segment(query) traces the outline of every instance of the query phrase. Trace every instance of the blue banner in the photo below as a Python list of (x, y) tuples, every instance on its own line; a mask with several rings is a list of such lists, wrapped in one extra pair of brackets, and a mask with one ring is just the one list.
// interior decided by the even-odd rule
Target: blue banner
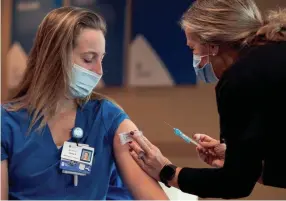
[(104, 75), (103, 77), (104, 85), (109, 86), (120, 86), (123, 84), (124, 68), (124, 46), (125, 24), (125, 14), (126, 0), (70, 0), (70, 5), (89, 9), (100, 14), (105, 19), (107, 24), (106, 47), (106, 55), (103, 62), (103, 69)]
[(26, 68), (27, 56), (32, 48), (35, 35), (39, 25), (48, 12), (63, 5), (61, 0), (13, 0), (12, 15), (11, 36), (11, 46), (8, 52), (7, 57), (7, 62), (8, 88), (12, 89), (13, 88), (17, 87), (22, 78)]
[(34, 38), (39, 25), (48, 12), (63, 5), (61, 0), (13, 0), (13, 6), (12, 29), (12, 44), (16, 42), (20, 43), (20, 44), (27, 54), (32, 47)]
[(196, 84), (196, 77), (192, 65), (192, 51), (186, 46), (186, 38), (183, 30), (180, 28), (179, 21), (182, 15), (188, 8), (194, 0), (175, 1), (171, 0), (157, 1), (159, 0), (136, 0), (132, 2), (132, 41), (130, 45), (130, 56), (129, 67), (128, 84), (131, 86), (167, 86)]

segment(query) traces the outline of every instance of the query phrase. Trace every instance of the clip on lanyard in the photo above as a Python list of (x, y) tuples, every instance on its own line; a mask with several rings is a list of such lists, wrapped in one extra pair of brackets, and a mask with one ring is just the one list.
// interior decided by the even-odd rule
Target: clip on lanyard
[(76, 141), (77, 146), (79, 141), (83, 136), (83, 131), (80, 127), (76, 127), (72, 129), (72, 139), (73, 137)]
[[(73, 137), (76, 141), (77, 147), (79, 142), (79, 141), (83, 136), (83, 131), (80, 127), (76, 127), (72, 129), (72, 139)], [(78, 175), (76, 174), (74, 174), (74, 186), (78, 186)]]

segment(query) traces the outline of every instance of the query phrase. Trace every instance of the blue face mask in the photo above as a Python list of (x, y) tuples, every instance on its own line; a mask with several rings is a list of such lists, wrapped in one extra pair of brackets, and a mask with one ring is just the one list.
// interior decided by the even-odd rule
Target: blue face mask
[(74, 64), (72, 70), (72, 75), (70, 85), (70, 91), (73, 97), (76, 98), (84, 98), (91, 94), (93, 89), (94, 89), (99, 82), (102, 76), (103, 75), (98, 75), (97, 73), (90, 71), (76, 64)]
[(196, 74), (198, 78), (206, 83), (215, 83), (219, 80), (216, 76), (213, 69), (212, 64), (210, 62), (206, 64), (201, 68), (200, 69), (199, 65), (203, 57), (206, 57), (204, 56), (195, 55), (194, 53), (193, 58), (193, 66), (195, 70)]

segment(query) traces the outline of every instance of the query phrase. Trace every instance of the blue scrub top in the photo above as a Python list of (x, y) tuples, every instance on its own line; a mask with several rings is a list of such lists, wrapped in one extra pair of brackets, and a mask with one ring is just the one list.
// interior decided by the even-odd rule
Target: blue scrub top
[(10, 112), (1, 107), (1, 139), (1, 161), (8, 160), (9, 188), (9, 199), (21, 199), (38, 200), (42, 199), (49, 200), (75, 199), (88, 200), (128, 200), (133, 199), (130, 193), (124, 185), (118, 173), (113, 152), (113, 140), (115, 132), (122, 121), (128, 118), (127, 114), (111, 102), (107, 100), (94, 100), (87, 103), (82, 107), (77, 109), (75, 126), (83, 129), (84, 135), (79, 143), (87, 144), (95, 149), (91, 175), (79, 176), (78, 186), (75, 187), (73, 181), (73, 175), (63, 174), (59, 167), (62, 148), (58, 149), (55, 144), (48, 126), (43, 129), (42, 133), (36, 132), (34, 128), (30, 134), (26, 135), (31, 119), (31, 117), (25, 109), (15, 112)]

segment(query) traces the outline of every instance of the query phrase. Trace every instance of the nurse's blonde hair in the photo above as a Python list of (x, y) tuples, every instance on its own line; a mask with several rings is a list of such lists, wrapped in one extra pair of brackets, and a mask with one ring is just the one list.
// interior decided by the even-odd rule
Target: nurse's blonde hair
[[(34, 126), (36, 122), (42, 118), (39, 128), (41, 128), (55, 115), (58, 103), (63, 96), (69, 89), (69, 81), (72, 65), (72, 52), (76, 44), (76, 40), (82, 29), (88, 28), (102, 31), (105, 35), (106, 31), (106, 24), (103, 18), (99, 15), (86, 9), (74, 7), (62, 7), (49, 12), (39, 26), (36, 35), (34, 43), (28, 58), (26, 72), (15, 94), (5, 107), (10, 111), (17, 111), (21, 109), (28, 109), (32, 117), (30, 129)], [(76, 100), (79, 105), (82, 104), (90, 99), (110, 99), (98, 93), (93, 92), (90, 97)]]
[(286, 9), (282, 9), (275, 11), (271, 11), (268, 16), (264, 19), (259, 9), (253, 0), (196, 0), (191, 6), (183, 15), (180, 23), (183, 30), (187, 29), (192, 33), (196, 34), (200, 39), (204, 43), (220, 44), (224, 43), (235, 44), (241, 46), (250, 45), (255, 45), (262, 42), (277, 41), (286, 41)]

